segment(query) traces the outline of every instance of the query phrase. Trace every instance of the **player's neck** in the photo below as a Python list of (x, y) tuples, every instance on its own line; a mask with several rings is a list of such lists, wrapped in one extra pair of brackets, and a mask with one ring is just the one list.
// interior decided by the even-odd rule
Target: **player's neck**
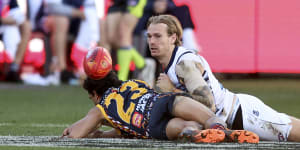
[(159, 59), (158, 60), (163, 67), (167, 67), (171, 59), (173, 51), (175, 47), (175, 44), (173, 47), (173, 45), (167, 50), (169, 51), (165, 54), (167, 55), (165, 55)]

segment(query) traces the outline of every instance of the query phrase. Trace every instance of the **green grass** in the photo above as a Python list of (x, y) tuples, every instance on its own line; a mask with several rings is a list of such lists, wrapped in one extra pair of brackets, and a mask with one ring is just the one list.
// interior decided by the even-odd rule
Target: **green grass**
[[(92, 102), (88, 98), (87, 92), (80, 87), (68, 86), (64, 85), (59, 87), (35, 87), (29, 86), (21, 87), (11, 86), (8, 88), (0, 88), (0, 135), (24, 135), (33, 136), (60, 135), (64, 128), (83, 117), (93, 106)], [(261, 99), (268, 105), (280, 112), (283, 112), (300, 118), (300, 113), (299, 109), (300, 103), (300, 80), (279, 79), (273, 80), (269, 79), (251, 80), (244, 80), (228, 80), (222, 81), (225, 87), (236, 93), (245, 93), (257, 96)], [(48, 124), (44, 128), (42, 124)]]
[(270, 106), (274, 109), (280, 112), (281, 112), (300, 118), (300, 112), (299, 108), (300, 104), (300, 80), (290, 79), (251, 79), (247, 80), (243, 79), (241, 80), (234, 80), (224, 81), (222, 82), (224, 86), (225, 87), (236, 93), (243, 93), (253, 95), (259, 98), (266, 104)]
[[(60, 136), (62, 132), (67, 126), (80, 119), (93, 107), (93, 103), (88, 98), (87, 92), (80, 87), (72, 86), (49, 87), (15, 86), (16, 85), (5, 87), (6, 85), (0, 82), (0, 135), (16, 135), (35, 136)], [(290, 79), (261, 79), (257, 80), (251, 79), (247, 80), (244, 79), (240, 80), (226, 80), (222, 82), (225, 87), (236, 93), (245, 93), (254, 95), (276, 110), (300, 118), (300, 113), (299, 109), (300, 103), (300, 80)], [(37, 149), (50, 150), (56, 148), (44, 147), (21, 147), (26, 150)], [(5, 149), (10, 150), (17, 149), (20, 147), (10, 146), (0, 146), (0, 149)], [(73, 149), (71, 148), (62, 148), (65, 149)], [(82, 150), (86, 148), (78, 148)]]
[(0, 128), (1, 135), (59, 135), (65, 127), (64, 126), (55, 128), (56, 127), (40, 127), (30, 126), (30, 124), (56, 124), (65, 125), (70, 124), (83, 117), (92, 106), (92, 102), (88, 98), (87, 93), (79, 87), (65, 86), (59, 87), (37, 87), (17, 88), (1, 89), (0, 94), (1, 99), (0, 104), (0, 123), (5, 123), (12, 124), (14, 125), (5, 126), (5, 124)]

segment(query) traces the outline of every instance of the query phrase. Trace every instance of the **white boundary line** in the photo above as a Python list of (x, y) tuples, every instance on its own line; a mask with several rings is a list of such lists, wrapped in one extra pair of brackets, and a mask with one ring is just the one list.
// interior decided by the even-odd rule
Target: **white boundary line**
[(24, 124), (16, 123), (7, 123), (3, 122), (5, 123), (0, 123), (0, 127), (3, 126), (14, 126), (18, 125), (16, 126), (29, 127), (67, 127), (70, 125), (68, 124), (59, 124), (45, 123), (46, 124), (42, 123), (22, 123)]

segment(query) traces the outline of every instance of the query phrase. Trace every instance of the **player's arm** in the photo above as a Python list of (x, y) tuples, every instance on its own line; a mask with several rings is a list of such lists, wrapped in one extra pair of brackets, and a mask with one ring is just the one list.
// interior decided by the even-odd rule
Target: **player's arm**
[(113, 128), (113, 129), (107, 131), (103, 131), (97, 130), (93, 132), (88, 135), (88, 138), (120, 138), (122, 137), (119, 130)]
[(160, 73), (160, 74), (156, 82), (156, 85), (154, 87), (155, 91), (160, 92), (158, 93), (168, 92), (172, 92), (183, 93), (184, 91), (177, 89), (174, 85), (169, 78), (167, 74), (163, 73)]
[(194, 99), (209, 107), (214, 113), (216, 109), (215, 107), (214, 98), (211, 90), (205, 81), (202, 76), (202, 74), (204, 70), (201, 64), (194, 61), (188, 60), (181, 60), (176, 66), (176, 73), (179, 79), (183, 81), (189, 93), (192, 95), (193, 99)]
[(94, 131), (100, 126), (101, 126), (101, 122), (104, 118), (104, 117), (100, 110), (96, 107), (95, 107), (91, 109), (86, 116), (69, 127), (65, 129), (63, 133), (63, 137), (76, 138), (84, 138), (88, 136), (88, 134)]

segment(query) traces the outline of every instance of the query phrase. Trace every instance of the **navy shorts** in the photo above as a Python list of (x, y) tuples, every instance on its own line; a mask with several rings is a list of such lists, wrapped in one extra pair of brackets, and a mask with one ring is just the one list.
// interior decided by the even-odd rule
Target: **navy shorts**
[(160, 94), (155, 97), (154, 100), (153, 106), (151, 110), (151, 114), (150, 119), (148, 126), (150, 136), (155, 139), (168, 140), (166, 133), (166, 127), (169, 121), (174, 117), (172, 114), (173, 108), (173, 104), (176, 96), (188, 96), (188, 95), (180, 93), (166, 93), (164, 94)]

